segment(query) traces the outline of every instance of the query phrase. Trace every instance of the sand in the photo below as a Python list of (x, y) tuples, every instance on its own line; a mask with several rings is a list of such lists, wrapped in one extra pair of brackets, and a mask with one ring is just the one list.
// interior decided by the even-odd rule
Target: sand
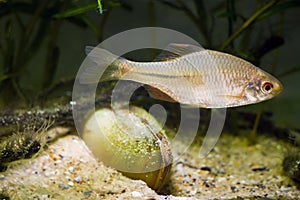
[[(223, 134), (212, 152), (204, 159), (199, 159), (197, 145), (193, 145), (190, 149), (178, 158), (173, 165), (170, 179), (167, 184), (159, 194), (150, 188), (142, 181), (127, 178), (115, 170), (104, 165), (95, 159), (85, 144), (75, 133), (61, 137), (45, 147), (43, 151), (33, 158), (14, 163), (6, 172), (0, 174), (0, 193), (2, 190), (2, 197), (10, 197), (10, 199), (150, 199), (231, 199), (235, 198), (270, 199), (300, 199), (300, 192), (293, 181), (284, 175), (282, 168), (282, 159), (287, 153), (286, 148), (281, 142), (271, 138), (260, 137), (255, 145), (248, 145), (246, 137), (231, 136), (227, 134)], [(50, 131), (60, 131), (64, 131), (60, 127)], [(185, 145), (180, 143), (176, 145)]]

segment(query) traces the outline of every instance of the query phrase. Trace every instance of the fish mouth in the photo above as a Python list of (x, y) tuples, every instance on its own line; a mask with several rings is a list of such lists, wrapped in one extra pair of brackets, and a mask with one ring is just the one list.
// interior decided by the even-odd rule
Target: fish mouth
[(283, 89), (283, 85), (278, 81), (276, 81), (273, 85), (273, 89), (272, 93), (274, 96), (280, 94), (281, 93)]

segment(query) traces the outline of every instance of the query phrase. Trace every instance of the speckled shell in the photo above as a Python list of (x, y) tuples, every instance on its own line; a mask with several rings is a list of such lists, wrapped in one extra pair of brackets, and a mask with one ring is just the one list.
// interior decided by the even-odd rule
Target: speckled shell
[(131, 178), (144, 180), (150, 187), (157, 190), (161, 187), (169, 173), (172, 161), (172, 156), (169, 144), (164, 133), (164, 132), (156, 120), (147, 112), (141, 108), (131, 107), (130, 112), (121, 109), (114, 111), (108, 108), (105, 108), (98, 110), (87, 119), (83, 133), (83, 138), (87, 145), (95, 156), (97, 158), (105, 164), (114, 168)]

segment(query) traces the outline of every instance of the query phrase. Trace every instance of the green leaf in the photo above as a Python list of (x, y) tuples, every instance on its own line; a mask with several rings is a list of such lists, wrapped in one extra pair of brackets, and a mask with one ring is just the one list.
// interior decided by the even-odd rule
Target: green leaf
[[(98, 3), (98, 1), (94, 1), (96, 2), (86, 4), (79, 7), (72, 8), (63, 12), (55, 14), (53, 17), (57, 19), (60, 18), (66, 18), (75, 16), (83, 14), (91, 10), (95, 10), (100, 9)], [(106, 7), (104, 8), (109, 8), (118, 7), (122, 5), (120, 2), (111, 1), (107, 1), (104, 6)], [(102, 7), (101, 5), (101, 10), (105, 10)], [(124, 5), (126, 5), (125, 3)]]
[(59, 18), (66, 18), (76, 16), (87, 12), (88, 11), (97, 9), (98, 5), (98, 4), (96, 1), (95, 3), (91, 3), (84, 5), (80, 7), (73, 8), (68, 10), (54, 15), (53, 17), (58, 19)]
[(0, 78), (0, 82), (2, 82), (3, 81), (11, 78), (14, 77), (12, 74), (3, 74), (5, 75), (1, 75)]
[(103, 12), (102, 3), (101, 5), (101, 0), (98, 0), (98, 8), (101, 15)]

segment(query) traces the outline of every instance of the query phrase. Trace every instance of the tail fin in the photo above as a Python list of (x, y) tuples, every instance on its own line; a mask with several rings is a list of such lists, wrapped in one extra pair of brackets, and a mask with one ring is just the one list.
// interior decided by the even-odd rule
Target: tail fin
[(87, 84), (96, 83), (100, 81), (105, 81), (117, 79), (121, 76), (120, 72), (124, 70), (121, 70), (122, 65), (123, 67), (122, 63), (126, 62), (126, 59), (117, 56), (104, 49), (96, 47), (93, 47), (87, 46), (85, 51), (89, 60), (85, 62), (79, 79), (81, 84)]

